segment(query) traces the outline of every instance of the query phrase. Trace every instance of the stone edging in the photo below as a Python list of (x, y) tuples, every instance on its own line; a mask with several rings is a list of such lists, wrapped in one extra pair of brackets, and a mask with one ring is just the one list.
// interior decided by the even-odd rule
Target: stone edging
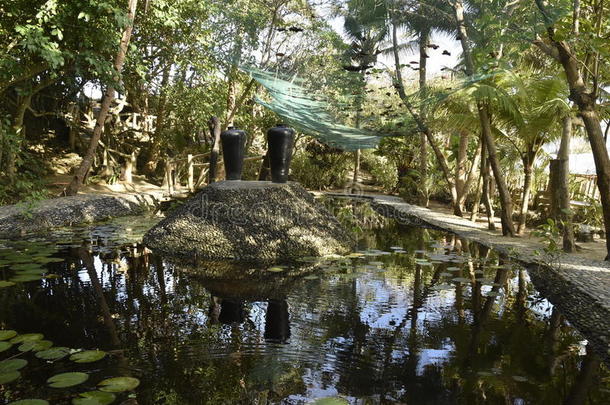
[(150, 194), (121, 193), (123, 194), (80, 194), (75, 196), (55, 198), (32, 203), (31, 205), (19, 204), (0, 207), (0, 238), (17, 238), (27, 234), (45, 232), (55, 227), (100, 221), (116, 217), (139, 214), (158, 205), (159, 200), (156, 195)]

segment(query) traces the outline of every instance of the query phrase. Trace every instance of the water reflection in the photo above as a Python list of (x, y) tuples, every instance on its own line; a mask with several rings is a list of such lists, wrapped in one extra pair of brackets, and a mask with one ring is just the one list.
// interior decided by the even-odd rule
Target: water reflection
[[(91, 384), (112, 373), (137, 376), (143, 381), (136, 394), (139, 404), (303, 404), (314, 398), (340, 395), (355, 404), (417, 403), (423, 404), (608, 404), (608, 371), (556, 309), (536, 292), (525, 270), (506, 261), (487, 248), (444, 233), (390, 224), (362, 233), (360, 255), (319, 263), (304, 263), (276, 273), (248, 266), (205, 263), (193, 267), (158, 258), (137, 244), (98, 248), (96, 244), (75, 245), (63, 251), (64, 263), (50, 263), (48, 268), (62, 277), (0, 290), (0, 326), (26, 332), (41, 332), (58, 345), (111, 350), (111, 358), (86, 370), (92, 373)], [(47, 377), (34, 369), (21, 381), (2, 389), (5, 399), (36, 395), (52, 399), (57, 403), (68, 403), (70, 398), (40, 387)], [(57, 363), (52, 372), (70, 371), (71, 364)]]

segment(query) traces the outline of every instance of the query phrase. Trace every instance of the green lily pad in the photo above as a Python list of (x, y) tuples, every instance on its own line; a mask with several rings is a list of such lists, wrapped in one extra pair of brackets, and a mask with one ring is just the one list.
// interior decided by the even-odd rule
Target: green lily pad
[(432, 287), (431, 286), (431, 290), (435, 290), (436, 291), (453, 289), (454, 287), (454, 286), (446, 284), (439, 284)]
[(314, 275), (308, 275), (310, 276), (306, 276), (302, 279), (307, 280), (315, 280), (319, 279), (319, 277)]
[(11, 339), (11, 343), (21, 343), (25, 342), (38, 341), (43, 339), (45, 335), (38, 333), (28, 333), (30, 334), (25, 334), (19, 335)]
[(470, 279), (462, 277), (456, 277), (451, 280), (458, 283), (469, 283), (470, 281)]
[(21, 400), (14, 402), (12, 402), (8, 405), (49, 405), (49, 402), (45, 400), (37, 399), (23, 399), (25, 400)]
[(0, 352), (3, 352), (7, 350), (12, 347), (12, 343), (4, 341), (0, 341)]
[(267, 271), (272, 272), (280, 272), (284, 271), (284, 268), (277, 266), (273, 267), (271, 267), (267, 269)]
[(89, 351), (84, 351), (76, 353), (70, 356), (70, 360), (79, 363), (89, 363), (101, 360), (106, 356), (106, 352), (98, 350), (87, 350)]
[(349, 403), (346, 399), (339, 397), (327, 397), (323, 398), (320, 398), (311, 403), (311, 405), (349, 405)]
[(100, 391), (109, 392), (120, 392), (129, 391), (133, 390), (139, 386), (140, 382), (137, 378), (129, 377), (116, 377), (103, 380), (98, 384)]
[(19, 274), (15, 276), (10, 278), (10, 281), (16, 283), (29, 282), (33, 281), (37, 281), (41, 279), (41, 276), (36, 274)]
[(61, 258), (47, 257), (40, 257), (34, 259), (37, 263), (46, 264), (48, 263), (63, 262), (66, 260)]
[(0, 385), (9, 383), (14, 381), (18, 379), (21, 375), (19, 371), (8, 371), (10, 372), (0, 373)]
[(114, 394), (109, 392), (95, 391), (91, 391), (87, 392), (81, 393), (79, 398), (75, 398), (71, 401), (73, 405), (106, 405), (112, 403), (117, 398)]
[(8, 359), (10, 360), (5, 360), (0, 362), (0, 373), (5, 373), (19, 370), (26, 366), (28, 362), (27, 360), (23, 359)]
[(35, 354), (35, 357), (45, 360), (52, 361), (61, 359), (65, 357), (70, 354), (70, 349), (66, 347), (55, 347), (47, 350), (39, 351)]
[(55, 388), (63, 388), (75, 386), (84, 382), (89, 378), (88, 374), (80, 372), (70, 372), (66, 373), (63, 373), (50, 377), (47, 381), (50, 387)]
[(11, 339), (17, 335), (17, 332), (13, 330), (0, 330), (0, 341)]
[(24, 263), (22, 264), (18, 264), (11, 266), (11, 269), (17, 271), (41, 270), (44, 270), (40, 265), (32, 263)]
[(27, 341), (21, 344), (18, 348), (19, 351), (24, 352), (33, 351), (35, 352), (49, 349), (53, 346), (53, 342), (52, 342), (48, 340), (41, 340), (39, 341)]
[(0, 288), (3, 288), (13, 286), (16, 284), (15, 282), (2, 280), (1, 282), (0, 280)]

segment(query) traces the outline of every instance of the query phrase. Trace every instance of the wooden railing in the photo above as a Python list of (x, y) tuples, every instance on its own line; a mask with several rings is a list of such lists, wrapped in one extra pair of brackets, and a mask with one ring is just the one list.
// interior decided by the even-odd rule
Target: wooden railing
[[(174, 194), (177, 190), (182, 188), (182, 184), (186, 184), (186, 189), (191, 193), (207, 184), (209, 171), (209, 153), (195, 155), (187, 153), (186, 157), (170, 158), (166, 159), (164, 179), (163, 182), (163, 188), (167, 188), (170, 196)], [(253, 161), (262, 160), (265, 156), (253, 156), (244, 159), (244, 163)], [(221, 169), (224, 165), (223, 159), (219, 159), (218, 163), (218, 169)]]

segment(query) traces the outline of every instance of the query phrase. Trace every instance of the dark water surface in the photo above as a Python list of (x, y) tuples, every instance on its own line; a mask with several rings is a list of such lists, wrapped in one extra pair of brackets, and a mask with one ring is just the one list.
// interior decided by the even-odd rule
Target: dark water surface
[[(606, 368), (587, 348), (586, 340), (534, 289), (526, 270), (501, 259), (493, 251), (448, 234), (400, 225), (388, 220), (371, 220), (372, 229), (359, 229), (360, 247), (359, 254), (316, 262), (312, 259), (286, 268), (262, 268), (205, 262), (195, 266), (176, 264), (151, 254), (135, 243), (154, 220), (138, 217), (54, 235), (52, 244), (48, 239), (25, 243), (0, 243), (0, 280), (14, 279), (13, 262), (24, 264), (39, 251), (58, 260), (44, 263), (47, 278), (0, 288), (0, 329), (13, 329), (21, 333), (41, 333), (56, 346), (105, 350), (109, 354), (101, 361), (79, 365), (65, 358), (52, 363), (39, 360), (30, 352), (15, 357), (29, 360), (16, 381), (0, 386), (0, 404), (24, 398), (45, 398), (53, 404), (68, 404), (80, 392), (95, 390), (97, 383), (106, 377), (133, 376), (142, 382), (135, 391), (117, 394), (115, 403), (146, 404), (306, 404), (320, 398), (335, 397), (333, 404), (610, 404), (610, 379)], [(89, 373), (87, 382), (67, 389), (48, 388), (46, 382), (51, 375), (71, 371)], [(19, 354), (15, 346), (0, 353), (0, 361)], [(351, 220), (350, 227), (359, 228), (361, 221)]]

